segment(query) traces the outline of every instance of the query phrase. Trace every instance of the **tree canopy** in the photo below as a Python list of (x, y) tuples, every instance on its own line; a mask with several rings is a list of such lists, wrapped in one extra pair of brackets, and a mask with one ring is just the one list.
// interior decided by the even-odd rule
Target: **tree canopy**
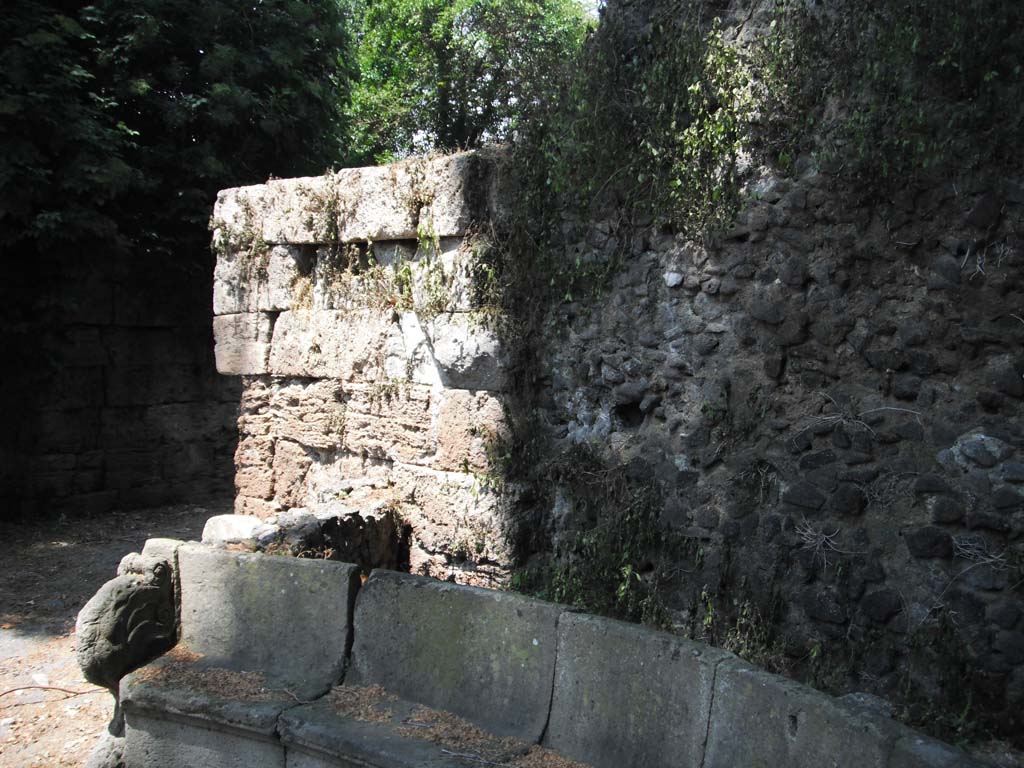
[(348, 94), (350, 52), (347, 16), (340, 0), (260, 0), (242, 4), (213, 0), (97, 0), (91, 4), (54, 0), (20, 0), (0, 18), (5, 45), (0, 52), (0, 67), (5, 75), (0, 85), (0, 242), (6, 246), (98, 240), (105, 244), (149, 250), (205, 241), (210, 206), (218, 188), (263, 180), (268, 174), (287, 175), (315, 172), (340, 159), (347, 144), (343, 110)]
[(382, 160), (429, 149), (455, 150), (475, 147), (488, 140), (506, 140), (532, 105), (554, 93), (560, 85), (560, 64), (577, 54), (590, 22), (579, 0), (369, 0), (363, 10), (357, 50), (358, 82), (354, 84), (349, 112), (352, 122), (353, 158), (364, 161)]

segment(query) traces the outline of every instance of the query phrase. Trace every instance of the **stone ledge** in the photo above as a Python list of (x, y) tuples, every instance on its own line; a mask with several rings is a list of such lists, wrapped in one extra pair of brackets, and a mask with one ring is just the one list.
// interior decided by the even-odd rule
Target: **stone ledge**
[(289, 245), (361, 242), (383, 240), (416, 240), (421, 234), (432, 237), (463, 236), (475, 222), (484, 220), (497, 210), (494, 174), (501, 154), (464, 152), (442, 157), (415, 158), (386, 166), (345, 169), (326, 176), (276, 180), (258, 185), (220, 191), (213, 213), (214, 243), (229, 251), (233, 244), (257, 241)]
[[(760, 765), (902, 768), (982, 768), (983, 763), (878, 715), (751, 666), (729, 653), (653, 630), (569, 611), (562, 606), (507, 593), (464, 587), (400, 573), (375, 570), (344, 615), (356, 633), (345, 682), (329, 694), (373, 685), (386, 698), (385, 717), (348, 716), (312, 688), (306, 670), (251, 665), (266, 686), (237, 696), (190, 684), (185, 676), (156, 676), (174, 661), (173, 654), (128, 677), (122, 687), (128, 721), (127, 768), (174, 767), (199, 764), (235, 768), (243, 765), (348, 766), (353, 765), (456, 766), (451, 753), (407, 727), (410, 717), (426, 708), (465, 718), (489, 738), (515, 737), (527, 744), (542, 742), (566, 757), (601, 768), (625, 765), (726, 767)], [(177, 550), (182, 573), (183, 636), (195, 638), (203, 625), (219, 637), (212, 645), (279, 643), (279, 623), (250, 622), (236, 632), (221, 632), (220, 611), (246, 589), (235, 583), (228, 562), (279, 572), (268, 584), (277, 584), (311, 561), (221, 552), (187, 544)], [(217, 576), (196, 580), (193, 565), (209, 560)], [(189, 589), (202, 588), (205, 608), (188, 610)], [(330, 584), (333, 569), (320, 567), (314, 580)], [(272, 604), (278, 591), (262, 581), (262, 592)], [(285, 607), (279, 617), (290, 624), (292, 609)], [(338, 575), (355, 567), (338, 565)]]

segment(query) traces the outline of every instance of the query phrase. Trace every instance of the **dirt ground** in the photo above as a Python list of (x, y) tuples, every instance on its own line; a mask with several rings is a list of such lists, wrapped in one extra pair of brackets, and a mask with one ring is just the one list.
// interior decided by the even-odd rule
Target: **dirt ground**
[(230, 499), (197, 505), (178, 505), (82, 520), (60, 520), (28, 525), (0, 524), (3, 553), (0, 557), (0, 768), (53, 768), (57, 766), (81, 766), (111, 717), (113, 700), (105, 690), (95, 688), (83, 679), (74, 656), (74, 624), (78, 611), (105, 581), (114, 577), (119, 560), (127, 553), (140, 550), (148, 537), (198, 539), (208, 516), (231, 513)]

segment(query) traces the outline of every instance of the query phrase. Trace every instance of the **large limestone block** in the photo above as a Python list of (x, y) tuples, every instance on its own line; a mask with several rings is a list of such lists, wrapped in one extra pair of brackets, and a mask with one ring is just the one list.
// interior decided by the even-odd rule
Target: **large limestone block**
[(213, 318), (216, 366), (219, 373), (230, 375), (246, 375), (267, 373), (273, 327), (271, 316), (265, 313), (244, 313), (218, 316)]
[(738, 660), (725, 660), (718, 666), (704, 765), (708, 768), (733, 768), (737, 766), (789, 766), (793, 768), (885, 768), (891, 744), (885, 722), (874, 715), (849, 708), (827, 695), (759, 669)]
[[(452, 558), (478, 562), (483, 561), (508, 566), (513, 559), (506, 532), (509, 496), (505, 491), (499, 492), (473, 476), (463, 473), (438, 471), (414, 465), (397, 464), (392, 468), (391, 477), (396, 498), (400, 499), (400, 512), (411, 527), (414, 546), (431, 553), (443, 553)], [(432, 575), (446, 575), (429, 570)]]
[[(309, 304), (313, 309), (357, 310), (369, 307), (410, 308), (425, 317), (452, 311), (470, 311), (480, 304), (474, 281), (480, 244), (459, 238), (372, 242), (367, 251), (343, 247), (325, 247), (317, 250), (314, 264), (309, 273)], [(302, 283), (296, 281), (293, 291), (298, 297)]]
[(454, 313), (436, 317), (429, 323), (427, 332), (432, 353), (443, 385), (448, 388), (495, 391), (505, 390), (508, 383), (509, 359), (497, 334), (479, 319), (468, 313)]
[(196, 545), (185, 545), (178, 550), (181, 585), (181, 642), (191, 651), (202, 655), (210, 662), (234, 669), (261, 670), (287, 685), (300, 698), (321, 692), (340, 678), (350, 626), (349, 612), (359, 581), (357, 566), (321, 560), (307, 560), (223, 551)]
[(701, 768), (716, 666), (731, 654), (660, 632), (599, 617), (565, 613), (559, 619), (559, 637), (553, 703), (545, 744), (572, 758), (592, 764), (596, 768), (618, 768), (625, 765), (642, 765), (651, 768)]
[(300, 309), (281, 313), (275, 325), (269, 361), (270, 372), (277, 376), (293, 376), (337, 379), (343, 381), (409, 381), (422, 384), (434, 384), (439, 380), (437, 368), (430, 351), (429, 342), (417, 318), (411, 313), (397, 314), (390, 310), (367, 309), (351, 311)]
[(352, 665), (345, 684), (381, 685), (399, 697), (455, 713), (500, 736), (514, 736), (535, 743), (542, 735), (547, 718), (555, 663), (556, 624), (563, 607), (508, 593), (465, 587), (395, 572), (374, 571), (362, 588), (356, 607)]
[(426, 203), (420, 210), (419, 231), (427, 236), (444, 237), (465, 234), (475, 221), (480, 221), (493, 215), (496, 207), (495, 200), (492, 196), (495, 178), (498, 174), (499, 154), (493, 151), (488, 153), (465, 152), (428, 160), (426, 172)]
[(389, 335), (398, 331), (390, 317), (379, 311), (365, 310), (356, 312), (324, 311), (300, 309), (281, 313), (275, 326), (268, 368), (274, 375), (331, 378), (347, 381), (364, 376), (379, 378), (383, 375), (383, 351)]
[(344, 438), (344, 448), (350, 452), (383, 459), (417, 463), (427, 462), (436, 453), (436, 439), (433, 427), (434, 398), (430, 389), (416, 385), (392, 385), (386, 388), (372, 385), (353, 385), (348, 388)]
[(211, 224), (213, 231), (212, 245), (216, 252), (245, 251), (258, 250), (264, 244), (262, 236), (262, 218), (269, 204), (269, 190), (265, 184), (226, 189), (219, 192), (215, 203)]
[(314, 256), (307, 250), (290, 246), (268, 246), (265, 251), (254, 253), (247, 251), (226, 251), (218, 254), (214, 275), (213, 300), (214, 314), (218, 315), (264, 311), (279, 311), (291, 308), (302, 296), (298, 283), (299, 279), (309, 275), (313, 268)]
[(441, 392), (435, 423), (437, 434), (437, 453), (430, 465), (437, 469), (452, 471), (487, 472), (493, 468), (491, 458), (499, 443), (509, 435), (504, 405), (501, 397), (490, 392), (453, 389), (448, 389)]
[(265, 184), (225, 190), (219, 193), (214, 212), (214, 242), (220, 250), (261, 241), (272, 244), (314, 244), (416, 239), (421, 236), (438, 237), (461, 236), (492, 207), (494, 161), (473, 153), (461, 153), (445, 157), (417, 158), (385, 166), (341, 170), (328, 176), (269, 181)]

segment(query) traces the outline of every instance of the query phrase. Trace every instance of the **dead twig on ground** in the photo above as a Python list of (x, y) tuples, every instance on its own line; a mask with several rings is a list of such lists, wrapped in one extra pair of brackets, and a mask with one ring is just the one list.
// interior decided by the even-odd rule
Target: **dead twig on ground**
[(55, 691), (67, 694), (67, 698), (85, 695), (106, 691), (106, 689), (100, 687), (79, 691), (55, 686), (37, 685), (28, 685), (26, 686), (20, 686), (2, 691), (0, 691), (0, 697), (20, 691), (31, 690), (42, 690)]

